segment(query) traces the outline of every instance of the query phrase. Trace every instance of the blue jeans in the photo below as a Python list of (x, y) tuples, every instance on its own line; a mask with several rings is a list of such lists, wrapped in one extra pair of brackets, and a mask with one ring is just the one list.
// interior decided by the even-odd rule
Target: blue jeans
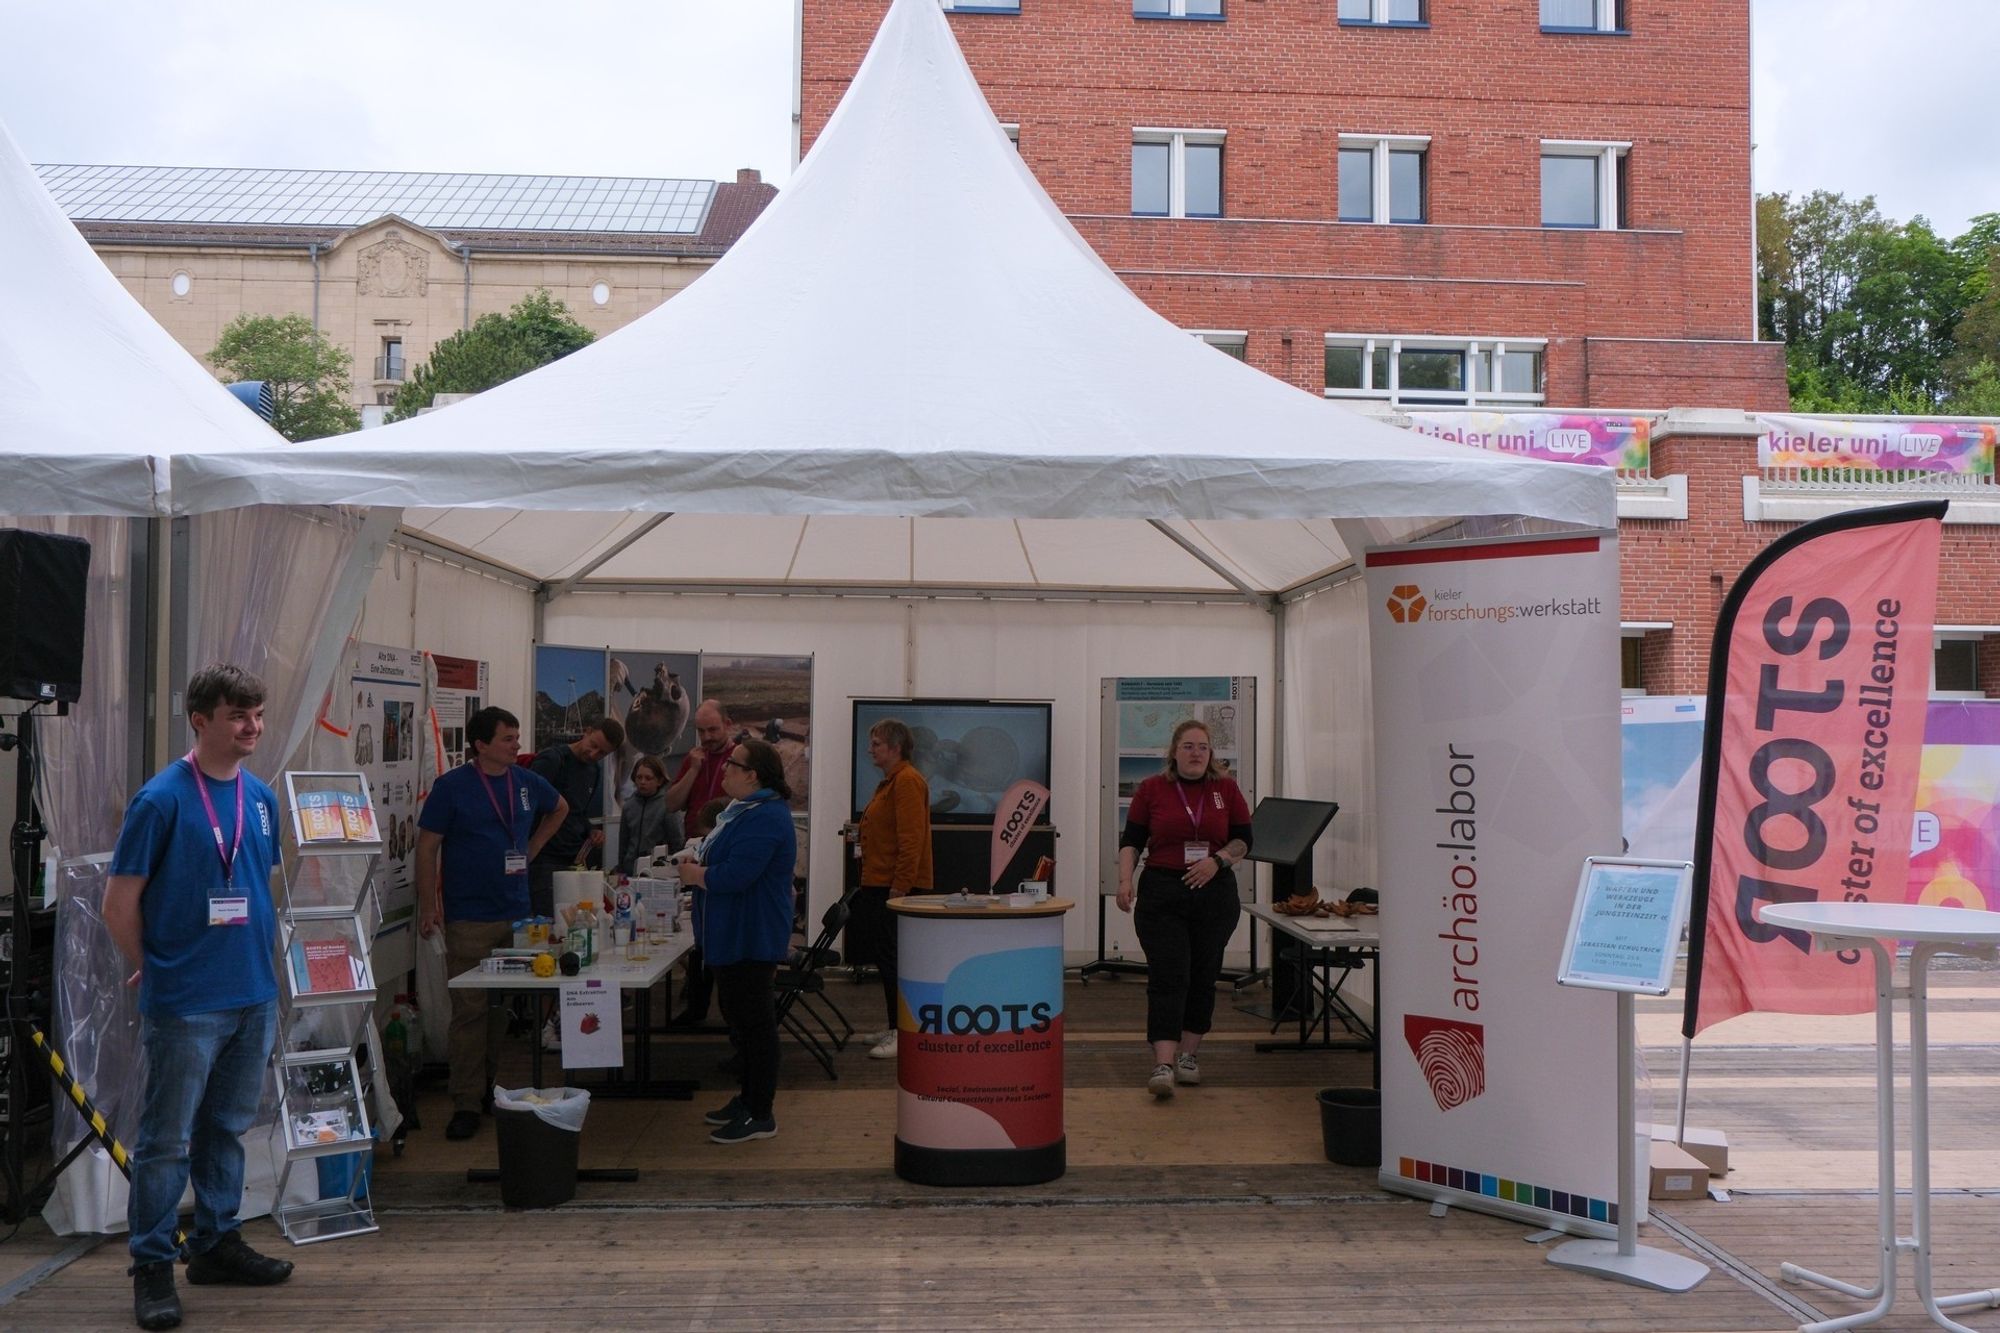
[(251, 1127), (259, 1105), (276, 1029), (276, 1000), (241, 1008), (189, 1015), (145, 1016), (141, 1032), (149, 1069), (138, 1138), (132, 1157), (128, 1216), (130, 1253), (135, 1264), (174, 1260), (178, 1204), (192, 1177), (197, 1208), (186, 1246), (190, 1255), (203, 1253), (239, 1224), (245, 1157), (239, 1137)]

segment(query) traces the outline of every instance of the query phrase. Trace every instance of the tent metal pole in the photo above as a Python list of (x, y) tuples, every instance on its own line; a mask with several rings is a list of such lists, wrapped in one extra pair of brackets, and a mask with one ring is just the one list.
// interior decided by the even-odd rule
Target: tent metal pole
[(1172, 529), (1163, 519), (1147, 519), (1148, 524), (1177, 545), (1205, 567), (1236, 589), (1244, 599), (1267, 611), (1274, 603), (1272, 598), (1260, 593), (1208, 552), (1202, 549), (1190, 539)]
[(548, 603), (565, 594), (599, 568), (640, 540), (674, 515), (672, 510), (653, 516), (624, 537), (613, 544), (570, 576), (558, 582), (542, 584), (536, 591), (538, 601)]
[(1274, 650), (1272, 720), (1273, 751), (1272, 774), (1270, 789), (1273, 795), (1283, 797), (1286, 793), (1286, 764), (1287, 748), (1286, 718), (1288, 606), (1280, 601), (1271, 606)]
[[(1245, 598), (1235, 592), (1178, 590), (982, 587), (974, 585), (937, 585), (685, 582), (610, 581), (581, 584), (572, 594), (731, 597), (763, 596), (776, 597), (853, 598), (876, 600), (1085, 602), (1115, 604), (1149, 604), (1246, 606)], [(1267, 610), (1262, 599), (1249, 604)]]
[(477, 555), (415, 534), (405, 528), (399, 530), (390, 542), (392, 546), (485, 576), (531, 592), (542, 586), (538, 580), (513, 568), (499, 564)]

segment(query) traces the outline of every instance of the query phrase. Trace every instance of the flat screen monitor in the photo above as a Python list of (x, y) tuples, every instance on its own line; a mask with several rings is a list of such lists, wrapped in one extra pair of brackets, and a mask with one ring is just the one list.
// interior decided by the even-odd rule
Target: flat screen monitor
[(1339, 809), (1337, 803), (1297, 799), (1270, 797), (1259, 802), (1252, 815), (1252, 841), (1248, 859), (1283, 866), (1299, 865), (1310, 857), (1313, 847)]
[(1050, 786), (1052, 704), (1046, 701), (998, 701), (959, 699), (854, 700), (852, 787), (854, 813), (858, 818), (882, 777), (868, 754), (869, 730), (877, 722), (894, 717), (910, 727), (916, 740), (913, 762), (930, 787), (933, 824), (990, 824), (1003, 794), (1017, 780), (1028, 779)]

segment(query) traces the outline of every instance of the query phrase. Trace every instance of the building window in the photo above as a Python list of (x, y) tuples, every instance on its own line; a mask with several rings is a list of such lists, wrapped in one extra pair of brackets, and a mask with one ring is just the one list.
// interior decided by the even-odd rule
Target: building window
[(1223, 215), (1222, 177), (1223, 131), (1135, 129), (1132, 150), (1132, 214), (1138, 216), (1218, 218)]
[(590, 292), (591, 299), (594, 305), (601, 307), (609, 303), (611, 295), (611, 289), (608, 283), (602, 280), (593, 283)]
[(1391, 26), (1427, 26), (1428, 20), (1427, 0), (1338, 0), (1337, 16), (1340, 23), (1346, 25)]
[(1247, 331), (1199, 330), (1187, 330), (1192, 336), (1208, 345), (1241, 361), (1247, 361)]
[(1020, 10), (1019, 0), (941, 0), (942, 8), (948, 11), (976, 13), (999, 13), (1018, 14)]
[(184, 299), (189, 296), (192, 286), (192, 277), (187, 271), (181, 270), (172, 274), (170, 282), (170, 288), (174, 297)]
[(405, 367), (403, 345), (401, 337), (386, 337), (382, 339), (382, 352), (375, 365), (375, 380), (399, 381), (405, 379)]
[(1626, 634), (1620, 637), (1620, 686), (1622, 695), (1641, 695), (1645, 693), (1643, 678), (1643, 637)]
[(1542, 141), (1541, 150), (1542, 223), (1543, 227), (1612, 230), (1623, 225), (1629, 143), (1570, 141)]
[(1978, 651), (1982, 636), (1958, 634), (1939, 634), (1934, 638), (1932, 697), (1983, 698), (1978, 679)]
[(1338, 219), (1344, 222), (1419, 224), (1427, 221), (1427, 177), (1426, 164), (1428, 136), (1358, 136), (1342, 135), (1338, 159)]
[(1219, 20), (1224, 19), (1224, 0), (1133, 0), (1133, 15), (1139, 18), (1157, 18)]
[(1020, 141), (1020, 125), (1016, 123), (1004, 123), (1000, 124), (1004, 133), (1017, 152), (1019, 151)]
[(1540, 0), (1540, 27), (1546, 32), (1579, 33), (1624, 33), (1626, 29), (1626, 0)]
[(1455, 339), (1424, 336), (1362, 335), (1328, 335), (1325, 340), (1325, 396), (1330, 398), (1373, 399), (1408, 405), (1452, 405), (1541, 404), (1544, 400), (1544, 339)]

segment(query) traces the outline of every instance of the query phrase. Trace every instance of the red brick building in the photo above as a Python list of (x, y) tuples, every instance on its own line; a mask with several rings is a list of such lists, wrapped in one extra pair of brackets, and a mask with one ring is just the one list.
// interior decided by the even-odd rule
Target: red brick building
[[(1755, 340), (1749, 0), (942, 0), (961, 50), (1029, 167), (1091, 245), (1136, 293), (1172, 321), (1298, 387), (1379, 411), (1423, 407), (1623, 409), (1656, 416), (1649, 476), (1620, 474), (1626, 689), (1659, 694), (1702, 693), (1715, 617), (1728, 588), (1754, 553), (1801, 520), (1838, 509), (1943, 493), (1954, 499), (1940, 592), (1937, 690), (2000, 695), (2000, 607), (1989, 478), (1900, 476), (1878, 487), (1759, 469), (1755, 413), (1787, 409), (1783, 345)], [(800, 30), (799, 145), (809, 152), (872, 40), (889, 0), (798, 0)]]
[[(1210, 333), (1268, 373), (1332, 397), (1452, 404), (1630, 408), (1676, 405), (1782, 409), (1787, 403), (1781, 346), (1755, 342), (1748, 0), (945, 0), (955, 34), (998, 119), (1016, 127), (1022, 157), (1090, 243), (1140, 296), (1179, 326)], [(873, 37), (888, 0), (801, 0), (800, 147), (809, 150)]]

